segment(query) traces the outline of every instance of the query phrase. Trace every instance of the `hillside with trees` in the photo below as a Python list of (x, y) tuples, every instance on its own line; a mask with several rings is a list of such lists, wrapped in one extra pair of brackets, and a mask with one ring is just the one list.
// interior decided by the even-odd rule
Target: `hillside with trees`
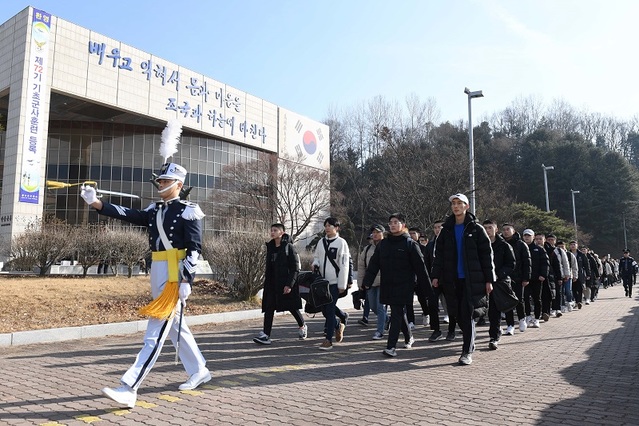
[[(633, 252), (639, 250), (639, 235), (635, 232), (639, 221), (636, 207), (639, 203), (639, 119), (623, 120), (586, 111), (579, 111), (564, 101), (554, 101), (548, 108), (534, 97), (517, 99), (507, 108), (481, 120), (474, 130), (477, 215), (480, 220), (491, 218), (499, 223), (512, 222), (520, 232), (527, 226), (543, 232), (553, 232), (563, 239), (575, 239), (571, 190), (579, 191), (575, 198), (579, 242), (590, 246), (598, 253), (619, 256), (624, 246), (624, 222), (628, 246)], [(465, 122), (438, 122), (439, 114), (434, 99), (422, 101), (412, 94), (401, 104), (378, 97), (347, 110), (331, 111), (326, 122), (331, 128), (331, 183), (334, 194), (333, 213), (339, 216), (355, 236), (354, 246), (362, 242), (371, 223), (385, 223), (389, 214), (394, 211), (405, 212), (411, 226), (430, 229), (434, 221), (449, 213), (447, 197), (453, 193), (469, 191), (468, 129)], [(547, 174), (551, 213), (545, 212), (545, 196), (542, 164), (555, 166)]]

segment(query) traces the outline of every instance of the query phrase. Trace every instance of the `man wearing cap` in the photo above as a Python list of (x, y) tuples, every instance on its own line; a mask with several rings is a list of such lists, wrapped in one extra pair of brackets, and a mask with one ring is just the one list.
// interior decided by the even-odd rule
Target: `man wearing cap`
[(410, 330), (405, 312), (405, 308), (408, 303), (412, 303), (416, 276), (419, 285), (430, 295), (431, 285), (422, 254), (417, 242), (411, 239), (405, 227), (406, 221), (402, 213), (395, 213), (389, 216), (390, 235), (382, 240), (379, 244), (370, 260), (363, 281), (363, 285), (367, 290), (371, 288), (377, 274), (381, 272), (380, 285), (380, 302), (391, 306), (391, 320), (386, 349), (384, 349), (383, 354), (390, 357), (397, 357), (396, 346), (399, 336), (400, 328), (404, 336), (404, 347), (410, 349), (414, 343), (414, 339)]
[(632, 291), (634, 270), (634, 266), (635, 260), (631, 257), (628, 249), (624, 249), (622, 258), (619, 261), (619, 269), (621, 277), (623, 282), (623, 286), (625, 291), (625, 296), (632, 298)]
[[(179, 390), (192, 390), (211, 379), (210, 371), (205, 366), (206, 362), (193, 336), (185, 322), (180, 320), (182, 310), (191, 291), (197, 259), (201, 250), (201, 219), (205, 216), (197, 204), (180, 200), (179, 195), (187, 174), (186, 169), (174, 163), (165, 163), (156, 180), (161, 201), (152, 203), (144, 210), (136, 210), (102, 201), (97, 198), (95, 187), (82, 186), (81, 197), (100, 214), (147, 228), (153, 261), (151, 265), (151, 291), (154, 301), (144, 308), (147, 315), (158, 315), (149, 319), (143, 345), (134, 363), (120, 379), (121, 386), (115, 389), (104, 388), (103, 393), (118, 403), (131, 408), (135, 406), (138, 388), (155, 363), (168, 335), (176, 347), (179, 341), (179, 357), (189, 377), (187, 381), (179, 386)], [(162, 311), (155, 302), (160, 300), (167, 301), (168, 313)]]
[[(529, 284), (531, 273), (531, 263), (530, 252), (527, 244), (521, 239), (519, 234), (511, 224), (506, 223), (502, 225), (502, 234), (507, 243), (512, 247), (516, 257), (515, 268), (512, 275), (512, 288), (514, 292), (519, 300), (519, 304), (516, 306), (516, 310), (519, 322), (519, 328), (520, 332), (524, 332), (527, 328), (527, 324), (524, 307), (524, 288)], [(507, 324), (506, 335), (514, 335), (514, 309), (505, 314)]]
[(452, 213), (445, 221), (436, 242), (435, 255), (432, 272), (432, 281), (433, 287), (441, 286), (448, 302), (449, 317), (456, 319), (463, 333), (462, 353), (459, 359), (460, 365), (468, 365), (472, 363), (472, 354), (475, 348), (475, 327), (474, 318), (486, 314), (488, 303), (488, 296), (492, 290), (492, 283), (496, 281), (491, 243), (484, 228), (478, 223), (474, 215), (468, 211), (469, 207), (468, 199), (464, 194), (458, 193), (449, 197)]
[(380, 301), (380, 276), (376, 276), (370, 288), (366, 290), (363, 284), (366, 271), (371, 259), (379, 244), (384, 238), (385, 227), (379, 224), (371, 227), (371, 233), (372, 237), (371, 242), (360, 254), (358, 260), (358, 276), (362, 277), (360, 283), (360, 288), (366, 292), (366, 298), (371, 310), (376, 314), (377, 327), (372, 339), (379, 340), (383, 338), (384, 332), (384, 327), (386, 319), (386, 308)]

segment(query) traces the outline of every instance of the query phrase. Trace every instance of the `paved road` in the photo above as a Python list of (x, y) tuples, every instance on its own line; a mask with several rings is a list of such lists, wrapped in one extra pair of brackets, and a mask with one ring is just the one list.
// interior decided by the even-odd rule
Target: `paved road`
[[(600, 292), (600, 300), (582, 309), (513, 336), (504, 336), (498, 351), (487, 351), (488, 327), (478, 327), (478, 346), (472, 366), (457, 366), (462, 341), (427, 343), (429, 329), (418, 327), (415, 348), (398, 350), (399, 356), (391, 360), (381, 356), (385, 341), (370, 341), (374, 329), (361, 327), (351, 320), (343, 344), (336, 344), (331, 352), (318, 351), (322, 328), (321, 318), (309, 319), (309, 340), (297, 341), (295, 324), (290, 316), (276, 317), (272, 346), (256, 346), (251, 340), (262, 324), (257, 320), (193, 327), (214, 376), (211, 382), (195, 391), (179, 392), (177, 388), (186, 378), (181, 366), (173, 366), (174, 349), (167, 348), (139, 391), (138, 404), (134, 409), (118, 409), (98, 392), (104, 386), (117, 386), (118, 378), (133, 360), (141, 341), (141, 334), (136, 335), (4, 348), (0, 351), (0, 423), (20, 425), (146, 424), (150, 425), (217, 424), (259, 425), (269, 424), (322, 425), (469, 424), (639, 425), (639, 321), (637, 300), (623, 297), (623, 289), (619, 285)], [(353, 319), (359, 314), (351, 310)]]

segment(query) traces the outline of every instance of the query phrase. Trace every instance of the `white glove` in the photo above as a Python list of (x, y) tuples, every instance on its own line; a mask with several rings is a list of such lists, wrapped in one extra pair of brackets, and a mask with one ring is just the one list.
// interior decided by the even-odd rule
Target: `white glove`
[(88, 205), (90, 205), (98, 201), (97, 194), (95, 188), (89, 185), (85, 185), (81, 186), (81, 196), (85, 201)]
[(190, 295), (191, 293), (191, 285), (188, 283), (181, 283), (179, 289), (179, 299), (184, 307), (185, 305), (186, 307), (186, 301)]

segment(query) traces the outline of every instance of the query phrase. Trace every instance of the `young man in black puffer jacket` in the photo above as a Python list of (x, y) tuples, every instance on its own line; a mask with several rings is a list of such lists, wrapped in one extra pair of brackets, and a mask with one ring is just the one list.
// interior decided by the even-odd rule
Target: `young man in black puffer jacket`
[(449, 316), (455, 317), (463, 333), (462, 355), (459, 359), (459, 364), (466, 365), (472, 364), (472, 354), (474, 350), (475, 326), (473, 319), (487, 313), (488, 295), (492, 290), (492, 283), (496, 280), (493, 261), (493, 254), (490, 241), (485, 230), (477, 221), (474, 215), (468, 211), (469, 207), (468, 198), (463, 194), (456, 194), (449, 197), (453, 214), (446, 219), (436, 243), (435, 255), (431, 277), (433, 287), (441, 286), (448, 302)]

